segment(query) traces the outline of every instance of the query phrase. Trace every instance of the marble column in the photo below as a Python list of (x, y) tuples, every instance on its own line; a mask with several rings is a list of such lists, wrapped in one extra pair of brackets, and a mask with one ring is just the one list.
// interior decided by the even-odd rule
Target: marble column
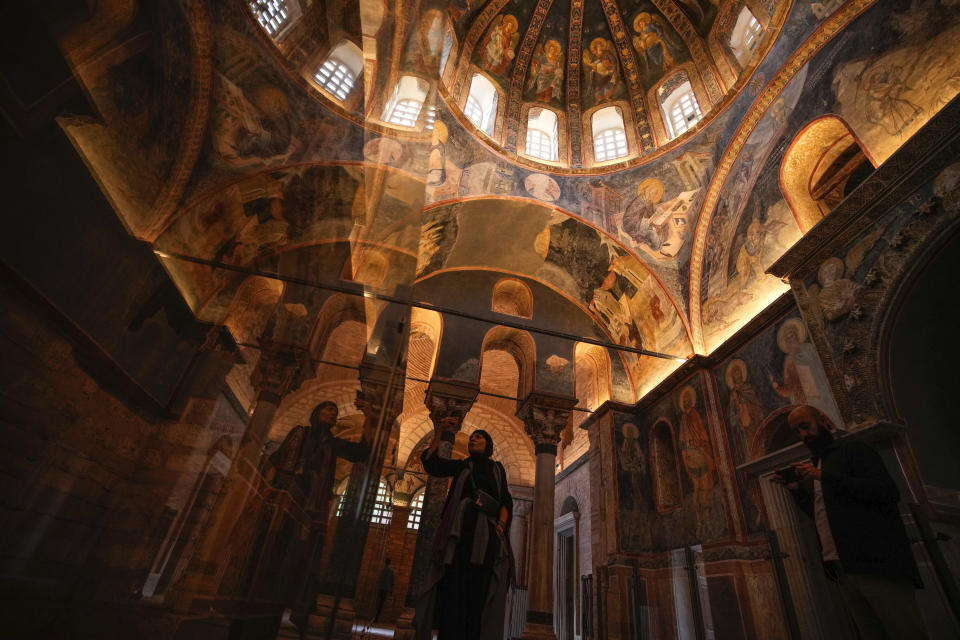
[(562, 431), (570, 419), (571, 411), (578, 401), (574, 398), (539, 392), (529, 394), (516, 414), (523, 421), (525, 430), (534, 442), (536, 457), (534, 498), (530, 521), (531, 539), (527, 564), (529, 568), (527, 617), (522, 639), (555, 639), (553, 620), (553, 583), (554, 535), (553, 526), (555, 479), (555, 464), (558, 445)]
[[(429, 564), (433, 541), (440, 521), (449, 483), (449, 478), (427, 478), (420, 524), (405, 601), (406, 610), (398, 621), (397, 638), (408, 638), (413, 636), (413, 608), (424, 587), (423, 583)], [(455, 429), (449, 429), (441, 433), (441, 441), (438, 447), (438, 456), (447, 458), (451, 456), (456, 434), (462, 425), (462, 420), (474, 403), (479, 392), (479, 386), (464, 382), (434, 378), (429, 383), (425, 398), (431, 421), (436, 429), (443, 419), (453, 416), (459, 416), (460, 422)]]
[(397, 417), (402, 411), (404, 380), (404, 369), (363, 362), (360, 366), (361, 399), (366, 402), (364, 432), (372, 433), (371, 452), (367, 461), (354, 463), (347, 484), (340, 523), (334, 534), (330, 559), (324, 573), (317, 602), (317, 614), (310, 617), (311, 632), (318, 631), (322, 634), (332, 627), (332, 638), (351, 638), (354, 615), (353, 601), (369, 530), (369, 520), (365, 516), (375, 499), (388, 443)]

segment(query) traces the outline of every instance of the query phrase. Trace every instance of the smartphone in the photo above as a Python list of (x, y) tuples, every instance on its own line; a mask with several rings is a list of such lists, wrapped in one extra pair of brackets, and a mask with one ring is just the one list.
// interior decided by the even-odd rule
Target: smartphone
[(802, 479), (795, 467), (791, 466), (780, 468), (775, 470), (776, 474), (787, 483), (800, 482)]

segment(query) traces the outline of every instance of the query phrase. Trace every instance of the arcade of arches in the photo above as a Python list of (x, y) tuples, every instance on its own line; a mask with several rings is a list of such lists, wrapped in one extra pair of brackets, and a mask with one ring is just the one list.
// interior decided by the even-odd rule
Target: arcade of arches
[[(953, 311), (960, 252), (960, 9), (954, 0), (222, 0), (47, 2), (5, 8), (0, 106), (7, 203), (0, 230), (0, 408), (2, 468), (0, 603), (5, 631), (17, 638), (269, 639), (299, 637), (289, 615), (303, 600), (306, 573), (318, 577), (307, 637), (413, 637), (413, 604), (422, 586), (447, 486), (426, 476), (420, 458), (441, 419), (462, 414), (462, 424), (440, 444), (442, 454), (463, 457), (470, 432), (485, 429), (506, 471), (515, 506), (509, 533), (516, 566), (503, 627), (507, 638), (842, 639), (820, 564), (815, 529), (772, 477), (774, 469), (809, 455), (785, 424), (793, 406), (813, 404), (846, 435), (877, 448), (900, 489), (900, 509), (924, 584), (916, 597), (932, 639), (960, 633), (960, 442), (951, 387), (959, 357)], [(371, 442), (362, 461), (335, 458), (328, 508), (279, 477), (272, 454), (323, 400), (337, 405), (336, 437)], [(379, 574), (388, 557), (396, 577), (376, 624)]]

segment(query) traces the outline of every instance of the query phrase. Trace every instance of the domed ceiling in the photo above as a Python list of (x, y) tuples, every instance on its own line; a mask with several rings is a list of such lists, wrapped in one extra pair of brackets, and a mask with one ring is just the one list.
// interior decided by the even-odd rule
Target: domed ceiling
[[(740, 87), (774, 40), (788, 2), (722, 3), (722, 8), (709, 0), (518, 0), (482, 2), (462, 0), (451, 3), (449, 10), (456, 39), (451, 60), (444, 65), (441, 92), (463, 121), (483, 142), (510, 152), (523, 151), (522, 136), (528, 108), (546, 106), (559, 114), (560, 140), (559, 166), (576, 168), (596, 165), (590, 149), (590, 114), (602, 106), (620, 106), (630, 150), (627, 160), (647, 155), (686, 135), (673, 136), (661, 112), (661, 102), (688, 80), (702, 113), (700, 128), (725, 102), (725, 97)], [(479, 73), (491, 81), (498, 90), (496, 126), (490, 135), (481, 134), (462, 113), (473, 77)], [(760, 34), (747, 56), (737, 54), (730, 42), (744, 9), (759, 22)], [(621, 169), (623, 160), (612, 165)]]

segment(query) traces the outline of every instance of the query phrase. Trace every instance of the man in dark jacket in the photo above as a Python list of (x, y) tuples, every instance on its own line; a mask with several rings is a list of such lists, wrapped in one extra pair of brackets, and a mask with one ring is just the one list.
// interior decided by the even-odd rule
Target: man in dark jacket
[(919, 575), (898, 510), (899, 491), (876, 451), (864, 443), (837, 439), (832, 432), (829, 418), (812, 406), (804, 405), (796, 408), (789, 414), (788, 423), (812, 452), (812, 463), (794, 463), (800, 481), (781, 480), (792, 492), (798, 504), (815, 522), (819, 538), (825, 571), (828, 577), (838, 584), (843, 606), (863, 639), (911, 638), (920, 639), (927, 637), (914, 592), (915, 586), (920, 586)]

